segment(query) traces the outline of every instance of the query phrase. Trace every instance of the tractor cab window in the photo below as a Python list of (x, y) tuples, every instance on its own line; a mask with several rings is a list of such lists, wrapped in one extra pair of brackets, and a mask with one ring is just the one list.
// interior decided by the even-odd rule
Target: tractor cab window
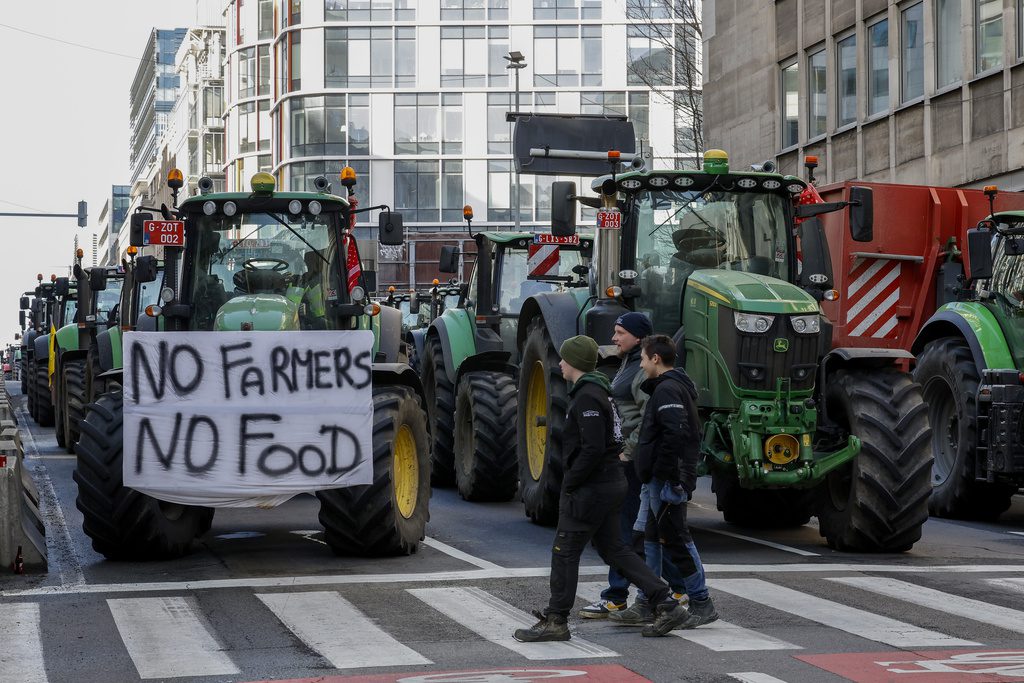
[[(1024, 254), (1017, 254), (1007, 253), (1006, 245), (1007, 237), (995, 237), (991, 289), (1001, 303), (1005, 305), (1009, 305), (1017, 309), (1024, 308)], [(1012, 239), (1024, 242), (1024, 237), (1016, 234)], [(979, 283), (978, 287), (983, 287), (985, 283)], [(1003, 225), (1005, 230), (1009, 226)]]
[(636, 264), (642, 293), (638, 302), (640, 308), (651, 311), (656, 332), (674, 334), (681, 323), (682, 313), (681, 297), (689, 275), (699, 269), (734, 270), (788, 280), (790, 240), (788, 235), (785, 208), (787, 199), (780, 195), (767, 193), (718, 191), (712, 189), (701, 192), (667, 191), (647, 191), (638, 193), (633, 207), (638, 225)]
[(61, 325), (66, 325), (74, 321), (77, 310), (77, 301), (73, 299), (66, 299), (64, 302), (64, 306), (63, 317), (61, 321)]
[(98, 322), (106, 322), (114, 310), (119, 304), (121, 296), (121, 291), (124, 279), (112, 277), (108, 279), (106, 289), (94, 293), (95, 301), (95, 313)]
[[(499, 310), (502, 315), (518, 316), (526, 300), (530, 297), (543, 292), (555, 291), (559, 286), (558, 282), (534, 280), (529, 280), (528, 253), (525, 249), (512, 249), (506, 248), (501, 263), (500, 280), (497, 295)], [(551, 273), (561, 278), (573, 277), (572, 268), (582, 263), (579, 251), (560, 249), (557, 272)]]
[(322, 329), (327, 327), (326, 303), (332, 281), (330, 264), (335, 254), (330, 227), (333, 214), (293, 215), (286, 212), (240, 213), (234, 216), (201, 216), (196, 219), (197, 225), (190, 238), (193, 329), (213, 330), (218, 313), (225, 305), (236, 299), (243, 299), (259, 310), (273, 309), (282, 315), (284, 320), (296, 320), (303, 329)]

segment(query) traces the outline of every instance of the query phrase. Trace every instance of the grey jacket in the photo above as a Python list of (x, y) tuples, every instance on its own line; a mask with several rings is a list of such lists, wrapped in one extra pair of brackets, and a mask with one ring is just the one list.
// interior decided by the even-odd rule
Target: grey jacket
[(639, 388), (646, 378), (640, 366), (641, 347), (638, 345), (622, 359), (620, 367), (612, 381), (612, 397), (621, 421), (620, 426), (623, 440), (622, 452), (628, 460), (632, 460), (639, 439), (639, 429), (648, 395)]

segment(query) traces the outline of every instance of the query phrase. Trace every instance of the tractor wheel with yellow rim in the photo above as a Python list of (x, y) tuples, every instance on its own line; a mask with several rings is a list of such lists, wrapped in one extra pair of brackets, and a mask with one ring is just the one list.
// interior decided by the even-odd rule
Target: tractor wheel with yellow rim
[(559, 495), (563, 472), (561, 441), (568, 402), (568, 389), (559, 367), (559, 357), (543, 319), (537, 317), (530, 321), (521, 356), (517, 421), (517, 448), (520, 488), (526, 515), (537, 524), (553, 524), (557, 520)]
[(406, 555), (414, 553), (425, 534), (425, 526), (429, 518), (430, 476), (430, 446), (426, 417), (420, 399), (412, 389), (402, 386), (375, 387), (373, 394), (373, 484), (317, 491), (321, 503), (319, 518), (325, 529), (325, 541), (336, 554), (367, 556)]

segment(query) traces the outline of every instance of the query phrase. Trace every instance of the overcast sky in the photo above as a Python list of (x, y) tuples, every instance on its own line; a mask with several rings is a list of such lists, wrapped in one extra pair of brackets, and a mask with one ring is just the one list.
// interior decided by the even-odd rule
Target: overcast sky
[(34, 286), (36, 273), (65, 275), (73, 257), (73, 243), (76, 233), (89, 256), (93, 232), (99, 234), (98, 217), (112, 185), (129, 183), (128, 148), (129, 90), (150, 31), (155, 28), (187, 27), (195, 22), (194, 0), (37, 0), (33, 2), (4, 2), (0, 20), (0, 93), (0, 212), (37, 211), (51, 213), (75, 213), (79, 199), (88, 201), (89, 227), (77, 228), (75, 219), (0, 217), (0, 343), (13, 343), (18, 327), (18, 300), (21, 293)]

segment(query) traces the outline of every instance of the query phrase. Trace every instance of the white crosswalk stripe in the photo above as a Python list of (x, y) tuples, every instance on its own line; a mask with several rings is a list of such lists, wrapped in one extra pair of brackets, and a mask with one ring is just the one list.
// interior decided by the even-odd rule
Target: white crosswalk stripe
[(959, 616), (971, 620), (996, 626), (1006, 630), (1024, 634), (1024, 612), (989, 603), (886, 577), (842, 577), (826, 579), (843, 584), (931, 609)]
[(994, 586), (1017, 593), (1024, 593), (1024, 578), (998, 578), (996, 579), (987, 579), (986, 582)]
[(0, 683), (47, 683), (48, 678), (45, 670), (40, 630), (40, 607), (38, 603), (0, 603)]
[(193, 598), (177, 597), (108, 599), (107, 603), (126, 648), (141, 678), (146, 679), (240, 674), (240, 672), (213, 633)]
[(979, 645), (975, 642), (916, 627), (910, 624), (870, 612), (851, 607), (759, 579), (720, 579), (709, 582), (712, 588), (757, 603), (871, 640), (898, 647), (967, 647)]
[(618, 653), (577, 637), (565, 642), (521, 643), (512, 637), (513, 631), (518, 628), (531, 626), (538, 620), (479, 588), (426, 588), (407, 591), (428, 605), (491, 642), (517, 653), (530, 660), (568, 659), (618, 656)]
[(759, 672), (740, 672), (738, 673), (730, 673), (729, 676), (743, 683), (786, 683), (782, 680), (765, 673)]
[(282, 623), (308, 646), (326, 659), (336, 668), (341, 669), (409, 665), (424, 665), (432, 662), (390, 636), (349, 602), (335, 592), (262, 593), (256, 596), (279, 618)]

